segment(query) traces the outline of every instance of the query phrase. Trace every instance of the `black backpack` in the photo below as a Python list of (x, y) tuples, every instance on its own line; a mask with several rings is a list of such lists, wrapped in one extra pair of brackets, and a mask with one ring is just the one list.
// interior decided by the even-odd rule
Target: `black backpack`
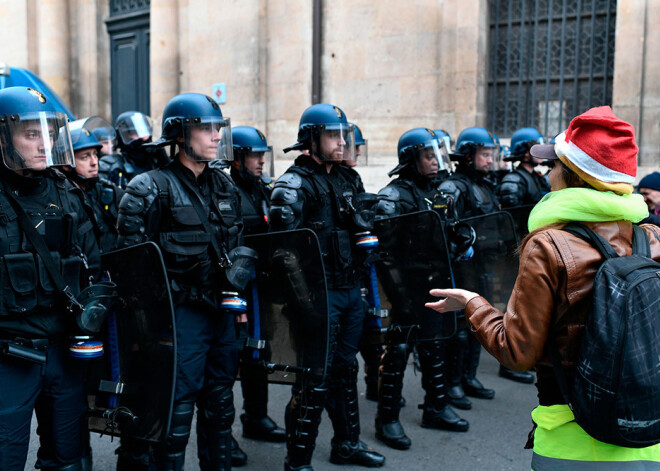
[(586, 322), (574, 381), (570, 391), (553, 337), (549, 338), (549, 352), (563, 396), (574, 414), (576, 422), (592, 437), (603, 442), (625, 447), (640, 448), (660, 443), (660, 264), (650, 258), (650, 246), (645, 230), (633, 225), (634, 233), (631, 256), (619, 257), (609, 243), (591, 229), (579, 223), (570, 223), (564, 230), (588, 242), (602, 254), (604, 259), (594, 279), (593, 304)]

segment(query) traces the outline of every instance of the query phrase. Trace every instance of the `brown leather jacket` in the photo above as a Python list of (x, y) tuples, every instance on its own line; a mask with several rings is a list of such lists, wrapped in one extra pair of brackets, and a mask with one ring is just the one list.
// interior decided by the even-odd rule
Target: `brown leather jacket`
[[(505, 313), (492, 306), (482, 297), (475, 297), (468, 302), (465, 312), (466, 318), (482, 345), (506, 368), (523, 371), (537, 365), (537, 383), (540, 405), (564, 404), (546, 349), (546, 341), (550, 332), (554, 335), (561, 359), (570, 381), (576, 364), (585, 320), (590, 308), (594, 277), (602, 261), (600, 253), (586, 242), (564, 231), (558, 230), (563, 225), (556, 225), (540, 229), (530, 234), (522, 243), (518, 276)], [(609, 242), (620, 256), (632, 254), (632, 224), (626, 221), (598, 223), (585, 223)], [(653, 259), (660, 262), (660, 227), (648, 224), (643, 226), (648, 235)]]

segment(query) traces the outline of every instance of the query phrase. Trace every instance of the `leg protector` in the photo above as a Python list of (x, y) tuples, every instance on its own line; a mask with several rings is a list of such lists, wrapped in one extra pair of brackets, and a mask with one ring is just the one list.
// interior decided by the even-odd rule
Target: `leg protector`
[(370, 400), (377, 401), (378, 399), (378, 381), (380, 360), (383, 354), (383, 346), (380, 344), (373, 344), (363, 341), (360, 346), (360, 352), (363, 358), (365, 374), (364, 378), (366, 386), (366, 398)]
[(409, 353), (408, 343), (388, 343), (385, 347), (380, 366), (379, 373), (378, 404), (377, 415), (384, 423), (398, 421), (399, 413), (401, 406), (401, 395), (403, 383), (403, 377)]
[(201, 411), (203, 413), (206, 424), (206, 440), (209, 460), (208, 467), (209, 471), (222, 471), (231, 469), (232, 442), (231, 431), (231, 427), (235, 417), (235, 411), (233, 401), (232, 384), (222, 384), (214, 387), (205, 392), (203, 397)]
[(357, 359), (353, 362), (340, 368), (334, 368), (331, 378), (329, 380), (329, 389), (328, 400), (326, 404), (326, 408), (333, 425), (334, 433), (334, 440), (349, 441), (354, 444), (359, 440), (360, 428), (357, 383), (358, 368)]
[(248, 359), (244, 358), (245, 353), (241, 351), (241, 357), (239, 365), (241, 380), (241, 388), (244, 400), (243, 407), (247, 416), (253, 419), (260, 419), (267, 416), (268, 388), (268, 372), (263, 368), (257, 366), (252, 359)]
[(315, 387), (294, 387), (292, 397), (285, 410), (285, 421), (287, 436), (287, 456), (285, 465), (292, 469), (305, 469), (306, 466), (310, 466), (322, 413), (328, 396), (328, 389), (323, 385)]
[(182, 471), (185, 459), (185, 452), (191, 430), (191, 425), (194, 413), (194, 401), (190, 400), (183, 400), (174, 404), (171, 422), (170, 431), (164, 446), (161, 446), (157, 452), (157, 456), (156, 460), (159, 471)]
[(451, 431), (468, 431), (469, 424), (458, 416), (448, 405), (447, 388), (445, 381), (445, 352), (446, 346), (442, 339), (418, 343), (418, 349), (422, 375), (422, 385), (426, 393), (424, 402), (420, 407), (423, 411), (422, 427), (438, 428)]
[(448, 390), (447, 393), (450, 403), (457, 408), (466, 410), (471, 408), (471, 403), (465, 395), (462, 385), (462, 379), (464, 364), (464, 356), (467, 350), (468, 334), (466, 328), (459, 328), (454, 337), (448, 343), (446, 352), (447, 354), (447, 366), (446, 370)]

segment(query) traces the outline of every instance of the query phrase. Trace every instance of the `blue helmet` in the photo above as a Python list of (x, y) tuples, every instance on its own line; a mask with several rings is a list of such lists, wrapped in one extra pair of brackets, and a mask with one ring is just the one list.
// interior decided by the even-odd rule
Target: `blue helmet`
[[(26, 170), (42, 171), (51, 166), (66, 165), (73, 165), (74, 161), (68, 125), (68, 117), (63, 113), (57, 111), (54, 103), (38, 90), (26, 87), (10, 87), (0, 90), (0, 151), (4, 165), (13, 171)], [(30, 139), (20, 139), (29, 133)]]
[(545, 140), (541, 134), (537, 129), (530, 127), (522, 128), (514, 132), (511, 138), (510, 149), (510, 156), (505, 159), (510, 161), (521, 160), (534, 144), (544, 144)]
[(442, 129), (436, 129), (434, 131), (438, 137), (440, 139), (444, 142), (445, 148), (450, 155), (451, 153), (451, 138), (450, 134), (446, 131)]
[(71, 129), (71, 137), (72, 147), (74, 152), (80, 150), (92, 148), (99, 150), (103, 147), (102, 146), (93, 133), (89, 131), (86, 127), (81, 126)]
[[(163, 111), (161, 140), (169, 144), (179, 143), (187, 156), (196, 161), (211, 161), (217, 159), (227, 161), (233, 160), (231, 127), (229, 118), (223, 117), (220, 107), (211, 97), (198, 93), (185, 93), (176, 96), (170, 100)], [(211, 156), (208, 148), (202, 149), (191, 143), (191, 135), (200, 130), (210, 133), (217, 146), (215, 155)], [(182, 142), (177, 140), (182, 137)]]
[(399, 139), (397, 148), (399, 165), (387, 174), (390, 176), (399, 173), (406, 168), (417, 169), (414, 165), (417, 159), (421, 156), (422, 152), (433, 152), (438, 162), (439, 171), (450, 171), (450, 163), (447, 150), (445, 147), (445, 141), (440, 138), (433, 130), (426, 128), (414, 128), (403, 133)]
[[(234, 158), (241, 163), (239, 169), (242, 172), (248, 171), (245, 167), (245, 157), (251, 153), (263, 154), (264, 163), (263, 167), (270, 170), (272, 166), (272, 146), (269, 146), (266, 138), (264, 134), (256, 128), (249, 126), (238, 126), (231, 129), (233, 150)], [(242, 173), (244, 178), (250, 175)]]
[(355, 148), (354, 125), (348, 122), (345, 114), (339, 107), (328, 104), (318, 104), (308, 107), (303, 113), (300, 119), (298, 132), (297, 143), (284, 149), (285, 153), (294, 150), (308, 150), (322, 161), (331, 161), (332, 157), (323, 155), (320, 146), (319, 140), (323, 132), (332, 132), (343, 138), (344, 160), (354, 160), (355, 152)]
[(454, 153), (452, 156), (458, 158), (471, 156), (479, 148), (491, 148), (495, 149), (498, 146), (494, 137), (488, 130), (482, 127), (470, 127), (461, 131), (456, 142)]
[(354, 125), (355, 149), (355, 160), (362, 159), (366, 162), (368, 162), (368, 140), (364, 139), (363, 135), (360, 128), (354, 123), (348, 123)]
[(137, 111), (127, 111), (122, 113), (116, 118), (115, 123), (116, 134), (119, 136), (119, 144), (124, 147), (138, 147), (145, 143), (150, 142), (153, 135), (153, 125), (152, 120), (149, 116)]

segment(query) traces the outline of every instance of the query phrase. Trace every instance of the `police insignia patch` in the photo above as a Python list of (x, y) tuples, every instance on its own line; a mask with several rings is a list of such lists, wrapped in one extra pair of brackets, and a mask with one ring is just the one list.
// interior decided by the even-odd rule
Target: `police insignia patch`
[(340, 118), (340, 120), (343, 116), (343, 112), (338, 107), (334, 106), (333, 107), (333, 108), (337, 114), (338, 118)]
[(46, 103), (46, 97), (39, 91), (32, 88), (27, 88), (28, 91), (34, 96), (42, 103)]

